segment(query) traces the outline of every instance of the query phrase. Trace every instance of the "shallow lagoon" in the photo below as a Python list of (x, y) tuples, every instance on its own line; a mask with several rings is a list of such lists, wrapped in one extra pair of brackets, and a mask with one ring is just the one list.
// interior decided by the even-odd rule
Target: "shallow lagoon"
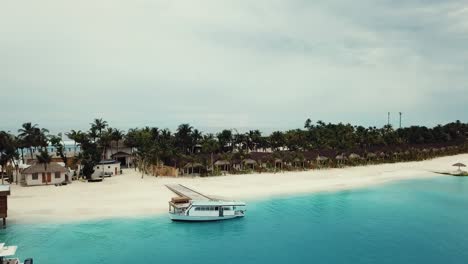
[(140, 219), (117, 219), (65, 224), (10, 225), (0, 232), (0, 241), (19, 246), (19, 255), (22, 259), (32, 256), (36, 263), (58, 264), (67, 263), (221, 263), (368, 263), (462, 263), (468, 261), (468, 178), (448, 177), (438, 177), (429, 179), (404, 181), (376, 187), (292, 197), (285, 197), (249, 203), (247, 218), (211, 223), (172, 223), (165, 215)]

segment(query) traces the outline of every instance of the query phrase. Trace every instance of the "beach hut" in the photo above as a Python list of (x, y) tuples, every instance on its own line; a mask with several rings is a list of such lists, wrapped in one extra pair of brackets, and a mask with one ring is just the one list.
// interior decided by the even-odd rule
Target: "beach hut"
[(316, 161), (319, 162), (324, 162), (328, 161), (328, 158), (324, 156), (317, 156)]
[(250, 170), (254, 170), (257, 165), (257, 162), (255, 160), (251, 159), (244, 159), (242, 162), (242, 163), (244, 167), (244, 169)]
[(278, 169), (283, 170), (283, 160), (279, 158), (275, 158), (273, 161), (275, 169)]
[(27, 186), (43, 185), (52, 184), (59, 184), (72, 180), (67, 178), (67, 169), (55, 162), (52, 162), (47, 165), (47, 170), (43, 164), (35, 164), (23, 170), (22, 174), (23, 176), (22, 183)]
[(185, 174), (189, 175), (198, 176), (200, 175), (204, 167), (201, 163), (191, 162), (189, 162), (183, 167), (184, 173)]
[(377, 154), (375, 153), (369, 152), (371, 153), (367, 153), (366, 156), (368, 160), (369, 161), (373, 160), (377, 158)]
[(325, 165), (328, 161), (329, 159), (327, 157), (318, 155), (316, 159), (316, 162), (319, 168), (322, 166), (320, 165)]
[(298, 157), (294, 158), (293, 162), (293, 166), (297, 168), (300, 167), (303, 169), (305, 168), (305, 159), (303, 158)]
[(231, 163), (227, 160), (217, 160), (214, 164), (214, 165), (219, 171), (224, 172), (229, 172), (230, 170)]
[(347, 159), (347, 157), (343, 154), (339, 154), (341, 155), (337, 155), (335, 158), (335, 159), (337, 162), (337, 164), (339, 167), (344, 164)]

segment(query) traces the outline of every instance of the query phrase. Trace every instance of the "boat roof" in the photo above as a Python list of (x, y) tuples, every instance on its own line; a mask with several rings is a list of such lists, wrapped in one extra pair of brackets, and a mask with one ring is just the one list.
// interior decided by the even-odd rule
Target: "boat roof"
[(211, 200), (207, 201), (204, 200), (200, 201), (193, 201), (191, 202), (193, 206), (243, 206), (247, 205), (243, 202), (237, 201), (231, 201), (215, 200)]
[(0, 257), (3, 257), (12, 256), (16, 254), (17, 246), (4, 246), (4, 243), (0, 243)]

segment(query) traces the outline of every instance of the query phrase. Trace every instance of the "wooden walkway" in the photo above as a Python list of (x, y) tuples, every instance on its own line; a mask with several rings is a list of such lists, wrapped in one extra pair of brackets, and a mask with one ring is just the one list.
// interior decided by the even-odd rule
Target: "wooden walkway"
[(173, 192), (178, 195), (182, 197), (187, 197), (192, 200), (199, 201), (208, 201), (213, 200), (213, 199), (196, 191), (189, 188), (183, 185), (179, 184), (170, 184), (166, 185), (166, 187)]

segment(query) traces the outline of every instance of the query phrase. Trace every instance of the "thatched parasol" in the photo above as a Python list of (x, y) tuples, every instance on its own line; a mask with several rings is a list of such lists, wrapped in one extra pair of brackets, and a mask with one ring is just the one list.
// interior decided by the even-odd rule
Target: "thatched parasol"
[(461, 167), (466, 167), (466, 165), (462, 163), (456, 163), (451, 166), (459, 167), (458, 168), (458, 170), (461, 171)]

